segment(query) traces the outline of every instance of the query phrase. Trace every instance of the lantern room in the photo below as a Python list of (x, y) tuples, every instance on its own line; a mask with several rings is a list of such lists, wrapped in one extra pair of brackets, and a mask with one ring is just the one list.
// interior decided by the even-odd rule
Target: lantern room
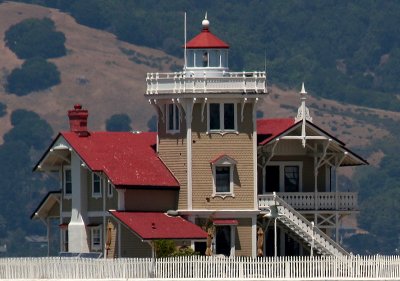
[(202, 22), (202, 32), (186, 43), (185, 48), (186, 65), (185, 70), (195, 76), (206, 74), (208, 77), (211, 74), (217, 76), (222, 76), (225, 71), (228, 71), (228, 53), (229, 45), (210, 32), (209, 27), (210, 24), (206, 15), (204, 20)]

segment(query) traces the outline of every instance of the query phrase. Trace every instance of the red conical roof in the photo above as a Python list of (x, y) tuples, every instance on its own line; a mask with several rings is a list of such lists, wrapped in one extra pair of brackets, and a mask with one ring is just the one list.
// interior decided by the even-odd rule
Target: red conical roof
[(225, 49), (229, 48), (229, 45), (210, 32), (209, 27), (209, 23), (207, 19), (203, 20), (203, 28), (200, 34), (199, 34), (192, 39), (188, 42), (187, 41), (186, 48), (189, 49), (208, 49), (212, 48), (217, 49)]

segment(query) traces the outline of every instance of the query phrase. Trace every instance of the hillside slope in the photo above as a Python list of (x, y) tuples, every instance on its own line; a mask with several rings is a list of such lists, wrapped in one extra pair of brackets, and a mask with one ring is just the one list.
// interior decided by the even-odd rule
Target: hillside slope
[[(0, 75), (1, 79), (0, 96), (0, 101), (7, 105), (8, 115), (0, 119), (0, 134), (2, 135), (10, 129), (9, 114), (17, 108), (23, 108), (37, 112), (51, 124), (55, 131), (67, 129), (66, 111), (76, 103), (81, 103), (90, 111), (90, 128), (94, 130), (104, 129), (105, 120), (114, 113), (127, 113), (133, 121), (132, 127), (141, 130), (147, 130), (146, 123), (153, 113), (146, 100), (143, 96), (146, 86), (145, 77), (147, 72), (169, 71), (170, 66), (180, 63), (176, 59), (162, 52), (129, 44), (116, 40), (115, 36), (109, 33), (85, 27), (76, 23), (74, 19), (67, 15), (56, 10), (33, 5), (7, 2), (0, 5), (0, 30), (1, 38), (5, 37), (4, 33), (10, 26), (30, 17), (40, 18), (49, 16), (56, 24), (57, 30), (62, 31), (67, 38), (66, 45), (68, 52), (67, 56), (51, 60), (58, 66), (61, 73), (62, 83), (46, 91), (32, 93), (23, 97), (5, 93), (4, 86), (6, 75), (12, 71), (15, 67), (19, 67), (22, 63), (4, 44), (2, 39), (0, 43)], [(131, 59), (134, 53), (136, 62)]]
[[(178, 59), (167, 55), (161, 51), (137, 46), (119, 41), (112, 34), (83, 26), (76, 23), (74, 19), (68, 15), (57, 10), (34, 5), (7, 2), (0, 5), (0, 35), (4, 33), (10, 26), (30, 17), (40, 18), (49, 17), (56, 23), (57, 29), (66, 35), (67, 56), (52, 60), (60, 69), (62, 76), (62, 83), (46, 91), (36, 92), (24, 97), (20, 97), (5, 93), (4, 84), (6, 75), (23, 63), (0, 41), (1, 76), (0, 101), (6, 104), (8, 114), (0, 119), (0, 136), (10, 129), (9, 114), (17, 108), (22, 108), (35, 111), (49, 122), (55, 131), (67, 129), (66, 111), (76, 103), (82, 103), (90, 112), (89, 126), (93, 130), (100, 130), (104, 129), (105, 120), (114, 113), (126, 113), (131, 117), (134, 129), (147, 130), (146, 122), (154, 113), (143, 96), (146, 87), (145, 76), (147, 72), (170, 71), (170, 68), (183, 63)], [(315, 99), (311, 97), (308, 102), (316, 123), (331, 129), (332, 133), (352, 145), (363, 146), (369, 144), (372, 139), (381, 137), (389, 134), (387, 129), (364, 122), (365, 115), (388, 117), (400, 120), (400, 114), (386, 111), (341, 104), (333, 101), (322, 99)], [(286, 91), (273, 86), (270, 89), (270, 97), (260, 106), (260, 110), (265, 111), (265, 117), (281, 117), (294, 116), (299, 102), (298, 97), (294, 91)], [(131, 57), (136, 51), (135, 59)]]

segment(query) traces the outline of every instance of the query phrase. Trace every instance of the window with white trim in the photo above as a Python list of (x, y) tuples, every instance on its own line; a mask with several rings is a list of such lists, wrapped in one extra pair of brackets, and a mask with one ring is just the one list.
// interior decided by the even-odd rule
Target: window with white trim
[(70, 197), (72, 193), (72, 176), (70, 166), (64, 166), (63, 173), (63, 188), (65, 197)]
[(295, 162), (290, 161), (288, 162), (278, 162), (272, 161), (265, 167), (264, 176), (264, 189), (266, 193), (274, 192), (302, 192), (302, 162), (297, 161)]
[(102, 186), (101, 182), (102, 180), (100, 176), (95, 173), (92, 173), (92, 197), (99, 198), (97, 197), (101, 197), (101, 186)]
[(221, 131), (237, 131), (236, 103), (208, 103), (208, 128), (210, 132), (216, 131), (220, 132)]
[(226, 155), (224, 155), (212, 163), (213, 181), (213, 196), (220, 196), (224, 197), (227, 196), (234, 196), (234, 183), (233, 176), (235, 165), (236, 165), (236, 161), (230, 157)]
[(102, 248), (102, 236), (101, 225), (97, 226), (95, 226), (91, 227), (91, 250), (95, 251), (103, 249)]
[(108, 180), (107, 187), (107, 196), (111, 198), (113, 195), (113, 188), (114, 188), (111, 182), (109, 181)]
[(176, 133), (180, 131), (180, 115), (179, 108), (177, 104), (167, 104), (166, 107), (166, 114), (167, 118), (166, 127), (167, 132), (174, 133)]

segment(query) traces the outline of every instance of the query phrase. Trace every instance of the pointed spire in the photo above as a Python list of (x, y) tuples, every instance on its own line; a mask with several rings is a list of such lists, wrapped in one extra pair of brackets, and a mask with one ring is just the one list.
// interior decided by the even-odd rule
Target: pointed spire
[(310, 115), (308, 107), (306, 107), (305, 102), (307, 98), (307, 92), (306, 92), (304, 83), (303, 81), (301, 91), (298, 93), (300, 94), (301, 104), (298, 110), (297, 117), (296, 115), (295, 122), (297, 122), (304, 119), (310, 122), (312, 122), (312, 118)]
[(307, 93), (305, 89), (304, 81), (302, 84), (302, 88), (300, 94), (302, 95), (300, 96), (305, 96)]

